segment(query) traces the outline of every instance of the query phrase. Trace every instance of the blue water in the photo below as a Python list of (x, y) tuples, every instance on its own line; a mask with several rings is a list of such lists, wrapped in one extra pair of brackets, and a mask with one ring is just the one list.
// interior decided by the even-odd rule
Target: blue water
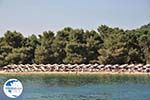
[[(150, 100), (150, 76), (148, 75), (131, 76), (127, 75), (20, 75), (0, 75), (0, 100)], [(11, 99), (5, 96), (5, 95), (2, 90), (2, 87), (5, 81), (11, 78), (15, 78), (19, 79), (22, 83), (24, 87), (24, 89), (22, 95), (16, 99)]]

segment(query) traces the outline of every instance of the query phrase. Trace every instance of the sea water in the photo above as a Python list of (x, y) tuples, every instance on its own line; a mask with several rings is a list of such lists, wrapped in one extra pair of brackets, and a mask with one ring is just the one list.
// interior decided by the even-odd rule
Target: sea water
[[(0, 100), (150, 100), (150, 75), (92, 75), (87, 74), (83, 75), (69, 74), (38, 74), (36, 75), (0, 75)], [(11, 79), (11, 78), (15, 78), (21, 81), (23, 85), (24, 89), (23, 90), (22, 95), (15, 99), (8, 98), (3, 92), (3, 84), (4, 84), (6, 80)]]

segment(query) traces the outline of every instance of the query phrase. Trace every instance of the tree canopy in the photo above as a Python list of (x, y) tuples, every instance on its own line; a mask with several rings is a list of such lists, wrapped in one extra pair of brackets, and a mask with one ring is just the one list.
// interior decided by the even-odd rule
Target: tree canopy
[(4, 32), (4, 36), (0, 37), (0, 66), (3, 66), (9, 64), (34, 64), (32, 63), (41, 64), (52, 64), (56, 63), (61, 64), (61, 63), (70, 64), (75, 64), (75, 63), (79, 64), (83, 63), (88, 64), (88, 63), (111, 64), (122, 64), (126, 63), (128, 64), (135, 63), (133, 64), (140, 63), (150, 63), (150, 24), (146, 24), (148, 25), (141, 26), (140, 28), (131, 30), (125, 30), (118, 28), (112, 28), (108, 26), (104, 25), (99, 26), (97, 30), (92, 30), (74, 29), (70, 27), (67, 27), (63, 29), (58, 31), (59, 32), (46, 31), (39, 35), (32, 34), (31, 36), (25, 37), (22, 33), (15, 31), (10, 31), (8, 30), (5, 34)]

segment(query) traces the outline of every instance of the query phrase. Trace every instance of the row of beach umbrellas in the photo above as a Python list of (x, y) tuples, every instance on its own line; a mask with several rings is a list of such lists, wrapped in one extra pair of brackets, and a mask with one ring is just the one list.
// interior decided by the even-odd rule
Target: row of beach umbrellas
[(150, 72), (150, 64), (145, 64), (147, 65), (141, 64), (121, 64), (123, 65), (115, 64), (113, 65), (109, 64), (105, 65), (101, 64), (23, 64), (25, 65), (21, 64), (17, 65), (15, 64), (10, 65), (4, 66), (1, 70), (9, 72), (35, 72), (33, 71), (41, 72), (39, 71), (46, 72), (54, 72), (52, 71), (61, 72), (69, 72), (67, 71), (76, 72), (99, 72), (103, 71), (109, 72), (113, 71), (111, 72), (121, 72), (119, 71), (124, 72)]

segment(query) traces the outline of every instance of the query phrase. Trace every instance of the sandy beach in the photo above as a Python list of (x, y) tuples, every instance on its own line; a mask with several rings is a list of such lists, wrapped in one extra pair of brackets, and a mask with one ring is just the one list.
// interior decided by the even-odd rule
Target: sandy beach
[(0, 71), (0, 75), (10, 75), (8, 74), (13, 75), (32, 75), (39, 74), (37, 75), (42, 74), (40, 75), (44, 74), (42, 75), (47, 74), (58, 74), (62, 75), (60, 74), (64, 75), (67, 74), (65, 75), (70, 74), (85, 75), (83, 74), (87, 75), (85, 74), (91, 75), (95, 75), (93, 74), (98, 75), (104, 75), (104, 74), (108, 75), (111, 74), (109, 75), (114, 74), (118, 75), (116, 74), (121, 75), (150, 75), (150, 73), (138, 72), (8, 72)]

